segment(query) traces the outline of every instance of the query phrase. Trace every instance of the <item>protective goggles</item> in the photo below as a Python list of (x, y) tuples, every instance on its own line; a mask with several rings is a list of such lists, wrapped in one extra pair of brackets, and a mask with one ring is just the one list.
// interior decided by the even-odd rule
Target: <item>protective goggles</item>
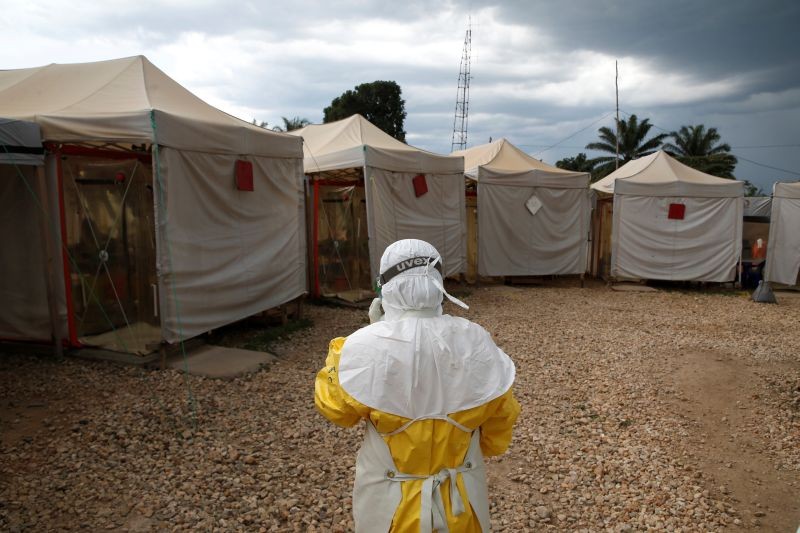
[(430, 257), (414, 257), (402, 261), (399, 263), (385, 270), (378, 278), (378, 285), (383, 286), (396, 276), (401, 274), (410, 269), (413, 268), (431, 265), (435, 269), (442, 275), (442, 267), (441, 262), (438, 258)]

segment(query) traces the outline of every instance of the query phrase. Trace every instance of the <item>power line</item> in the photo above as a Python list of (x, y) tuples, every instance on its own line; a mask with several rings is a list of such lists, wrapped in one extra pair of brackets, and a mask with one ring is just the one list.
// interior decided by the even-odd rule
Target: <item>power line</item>
[(766, 145), (732, 146), (731, 149), (749, 149), (770, 148), (793, 148), (800, 147), (800, 144), (774, 144), (772, 145)]
[(800, 176), (800, 172), (784, 169), (761, 163), (745, 158), (739, 155), (736, 155), (737, 159), (746, 161), (752, 164), (763, 167), (782, 172), (794, 175)]
[(613, 114), (613, 112), (609, 112), (582, 128), (572, 134), (540, 151), (532, 155), (537, 156), (553, 148), (570, 139), (594, 125), (604, 119)]
[[(733, 154), (738, 160), (742, 160), (758, 166), (794, 175), (800, 176), (800, 172), (785, 169), (754, 161), (737, 154)], [(737, 148), (754, 148), (777, 147), (798, 147), (798, 144), (789, 144), (785, 145), (770, 145), (746, 147), (732, 147), (732, 149)], [(669, 131), (653, 123), (649, 123), (654, 127), (659, 130), (669, 133)], [(622, 111), (627, 115), (632, 115), (626, 111)]]

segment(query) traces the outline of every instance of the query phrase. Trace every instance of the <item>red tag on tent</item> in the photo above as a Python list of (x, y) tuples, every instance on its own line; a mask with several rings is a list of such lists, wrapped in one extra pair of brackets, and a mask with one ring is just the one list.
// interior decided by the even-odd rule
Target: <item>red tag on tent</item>
[(685, 215), (685, 204), (673, 203), (669, 205), (668, 218), (669, 219), (679, 220), (683, 220)]
[(241, 160), (237, 160), (235, 166), (235, 171), (236, 185), (238, 190), (247, 191), (254, 191), (253, 174), (253, 169), (252, 162)]
[(413, 178), (413, 184), (416, 197), (420, 197), (428, 192), (428, 189), (426, 181), (426, 176), (423, 174), (419, 174)]

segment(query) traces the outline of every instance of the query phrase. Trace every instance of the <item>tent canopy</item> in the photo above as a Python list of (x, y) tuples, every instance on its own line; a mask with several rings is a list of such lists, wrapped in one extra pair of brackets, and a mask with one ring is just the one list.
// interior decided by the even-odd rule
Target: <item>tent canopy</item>
[(800, 199), (800, 181), (795, 182), (781, 182), (775, 183), (773, 190), (773, 197), (778, 198)]
[(0, 116), (34, 121), (40, 125), (44, 140), (58, 142), (110, 141), (117, 142), (154, 142), (172, 148), (231, 154), (248, 154), (272, 157), (301, 157), (300, 146), (293, 137), (261, 128), (231, 116), (206, 103), (169, 77), (143, 56), (79, 64), (51, 64), (46, 66), (16, 70), (0, 71)]
[(343, 169), (369, 167), (398, 172), (439, 173), (461, 173), (463, 169), (463, 159), (431, 153), (406, 144), (385, 133), (358, 113), (350, 117), (331, 123), (307, 126), (289, 133), (304, 138), (304, 167), (307, 174)]
[(465, 176), (482, 183), (515, 186), (560, 188), (587, 188), (590, 178), (589, 174), (561, 169), (547, 164), (530, 156), (505, 139), (505, 137), (486, 144), (453, 152), (452, 156), (464, 156)]
[(650, 155), (629, 162), (604, 178), (591, 185), (592, 189), (604, 194), (632, 195), (656, 197), (672, 197), (676, 196), (705, 198), (740, 197), (744, 195), (744, 182), (716, 177), (699, 171), (681, 163), (663, 151), (658, 151)]
[(42, 165), (44, 160), (40, 129), (37, 124), (25, 121), (4, 118), (0, 118), (0, 164), (37, 165)]

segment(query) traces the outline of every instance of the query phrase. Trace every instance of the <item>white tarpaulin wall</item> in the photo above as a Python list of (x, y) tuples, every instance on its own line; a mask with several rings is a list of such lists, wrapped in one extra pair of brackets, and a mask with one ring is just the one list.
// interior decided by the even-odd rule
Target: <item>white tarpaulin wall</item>
[[(174, 343), (285, 302), (305, 292), (305, 239), (301, 140), (259, 128), (231, 116), (203, 102), (141, 56), (84, 64), (56, 65), (0, 72), (0, 115), (36, 121), (41, 127), (43, 140), (58, 143), (153, 143), (153, 185), (157, 224), (156, 239), (161, 328), (162, 339)], [(253, 162), (254, 192), (237, 190), (233, 169), (237, 159)]]
[[(52, 254), (52, 247), (48, 247), (48, 239), (43, 239), (44, 231), (57, 232), (57, 226), (43, 228), (49, 218), (49, 205), (36, 196), (46, 190), (42, 168), (44, 159), (39, 126), (33, 123), (16, 120), (0, 119), (0, 240), (3, 250), (3, 259), (0, 266), (0, 340), (31, 340), (46, 341), (50, 339), (52, 329), (47, 286), (47, 257)], [(58, 307), (63, 315), (58, 323), (62, 336), (66, 333), (65, 311), (63, 297)], [(54, 291), (63, 296), (63, 285)]]
[[(290, 133), (304, 138), (304, 171), (308, 174), (355, 168), (364, 168), (371, 271), (373, 279), (378, 275), (380, 257), (387, 246), (397, 240), (408, 238), (422, 239), (435, 246), (442, 256), (445, 275), (457, 274), (466, 270), (466, 218), (464, 197), (463, 158), (439, 155), (415, 148), (399, 141), (382, 131), (360, 115), (354, 115), (346, 119), (322, 125), (312, 125)], [(424, 175), (428, 191), (420, 196), (416, 196), (413, 180), (419, 174)]]
[(770, 217), (771, 212), (772, 198), (770, 197), (744, 197), (744, 211), (743, 213), (745, 217)]
[(491, 143), (452, 153), (465, 157), (465, 176), (478, 181), (478, 273), (485, 276), (510, 276), (583, 274), (586, 270), (591, 206), (588, 186), (590, 177), (588, 173), (572, 172), (548, 165), (524, 153), (504, 138)]
[(800, 268), (800, 181), (790, 183), (776, 183), (774, 187), (766, 263), (764, 276), (767, 281), (780, 283), (788, 285), (796, 285)]
[[(725, 282), (734, 280), (741, 253), (743, 214), (743, 183), (707, 175), (680, 163), (662, 151), (630, 162), (591, 186), (597, 191), (614, 194), (611, 272), (613, 277), (665, 280)], [(682, 218), (668, 218), (672, 204), (684, 205)]]
[[(174, 287), (178, 298), (163, 290), (159, 293), (162, 312), (162, 328), (170, 341), (195, 335), (287, 302), (305, 292), (306, 279), (305, 266), (304, 204), (301, 178), (300, 159), (275, 158), (202, 153), (165, 148), (159, 153), (165, 188), (164, 205), (155, 207), (157, 213), (167, 211), (167, 221), (158, 220), (159, 242), (169, 242), (169, 250), (160, 254), (159, 265), (161, 282), (165, 288)], [(231, 176), (236, 159), (245, 159), (253, 163), (254, 191), (241, 191), (232, 186), (231, 180), (219, 180), (220, 176)]]

